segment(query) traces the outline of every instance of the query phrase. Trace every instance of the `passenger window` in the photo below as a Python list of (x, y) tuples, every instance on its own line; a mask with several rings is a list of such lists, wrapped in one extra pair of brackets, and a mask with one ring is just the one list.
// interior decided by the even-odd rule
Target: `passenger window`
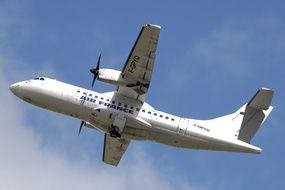
[(41, 78), (39, 79), (43, 81), (44, 79), (45, 78)]
[(148, 114), (151, 114), (150, 110), (149, 112), (148, 110)]
[(96, 96), (95, 94), (95, 98), (98, 98), (97, 94)]
[(105, 100), (109, 102), (111, 100), (107, 99)]
[(115, 101), (112, 101), (113, 104), (115, 104)]
[(102, 97), (99, 99), (104, 100), (104, 98)]
[(133, 109), (135, 107), (131, 106), (130, 109)]
[(93, 94), (89, 94), (90, 98), (92, 95)]
[(161, 119), (163, 116), (164, 115), (160, 115)]
[(127, 108), (129, 106), (125, 104), (124, 107)]
[(77, 93), (80, 93), (80, 90), (77, 90)]
[(121, 106), (121, 103), (119, 101), (118, 106)]
[(157, 116), (157, 113), (154, 113), (155, 116)]
[(171, 118), (172, 121), (174, 121), (174, 118)]
[(143, 112), (145, 112), (144, 108), (142, 111)]
[(137, 109), (135, 110), (139, 112), (141, 110), (139, 108), (135, 108)]
[(166, 116), (165, 118), (168, 119), (170, 118)]

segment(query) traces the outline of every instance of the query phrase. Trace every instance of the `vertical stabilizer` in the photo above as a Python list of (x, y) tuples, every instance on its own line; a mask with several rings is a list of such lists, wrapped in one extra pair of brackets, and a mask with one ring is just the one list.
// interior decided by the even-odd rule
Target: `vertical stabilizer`
[(237, 138), (237, 139), (246, 143), (249, 143), (272, 110), (273, 108), (271, 105), (272, 98), (274, 93), (273, 90), (268, 89), (264, 88), (260, 88), (256, 93), (250, 101), (242, 106), (238, 110), (233, 113), (220, 117), (209, 120), (205, 120), (202, 124), (209, 127), (214, 126), (213, 127), (220, 136)]

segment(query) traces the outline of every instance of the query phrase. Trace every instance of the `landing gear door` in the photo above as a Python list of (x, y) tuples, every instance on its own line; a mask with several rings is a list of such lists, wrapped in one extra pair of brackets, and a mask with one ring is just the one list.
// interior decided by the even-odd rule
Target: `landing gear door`
[(179, 134), (183, 134), (184, 135), (186, 133), (187, 127), (189, 123), (189, 120), (187, 119), (181, 118), (179, 122), (178, 132)]
[(115, 126), (119, 128), (119, 131), (117, 132), (122, 133), (123, 130), (125, 126), (126, 120), (126, 119), (123, 115), (119, 114), (115, 117), (113, 124), (113, 126)]
[(117, 138), (121, 138), (121, 134), (123, 131), (126, 123), (126, 119), (124, 115), (120, 114), (119, 114), (117, 115), (116, 115), (113, 122), (111, 126), (111, 130), (109, 132), (111, 137)]

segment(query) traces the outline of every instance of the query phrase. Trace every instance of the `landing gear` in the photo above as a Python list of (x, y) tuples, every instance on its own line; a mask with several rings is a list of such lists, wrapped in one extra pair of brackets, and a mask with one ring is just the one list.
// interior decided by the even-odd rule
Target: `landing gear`
[(112, 126), (110, 132), (109, 132), (111, 137), (116, 138), (121, 138), (121, 134), (119, 132), (119, 128), (115, 126)]
[(119, 114), (115, 116), (113, 123), (110, 128), (109, 133), (111, 137), (116, 138), (121, 138), (121, 135), (124, 129), (126, 123), (126, 119), (123, 114)]

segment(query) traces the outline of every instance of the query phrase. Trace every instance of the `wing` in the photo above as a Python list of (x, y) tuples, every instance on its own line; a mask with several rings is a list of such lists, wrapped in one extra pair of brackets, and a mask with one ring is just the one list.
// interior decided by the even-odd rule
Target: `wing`
[(105, 134), (104, 141), (103, 161), (103, 162), (115, 166), (117, 166), (120, 161), (130, 142), (130, 141), (123, 138), (115, 138), (111, 137), (107, 134)]
[(146, 94), (150, 84), (154, 63), (156, 54), (156, 50), (159, 37), (160, 30), (160, 26), (147, 24), (148, 25), (143, 26), (135, 43), (130, 53), (122, 71), (122, 76), (127, 78), (132, 83), (126, 86), (122, 86), (118, 87), (118, 92), (130, 98), (136, 99), (142, 102), (144, 102)]

